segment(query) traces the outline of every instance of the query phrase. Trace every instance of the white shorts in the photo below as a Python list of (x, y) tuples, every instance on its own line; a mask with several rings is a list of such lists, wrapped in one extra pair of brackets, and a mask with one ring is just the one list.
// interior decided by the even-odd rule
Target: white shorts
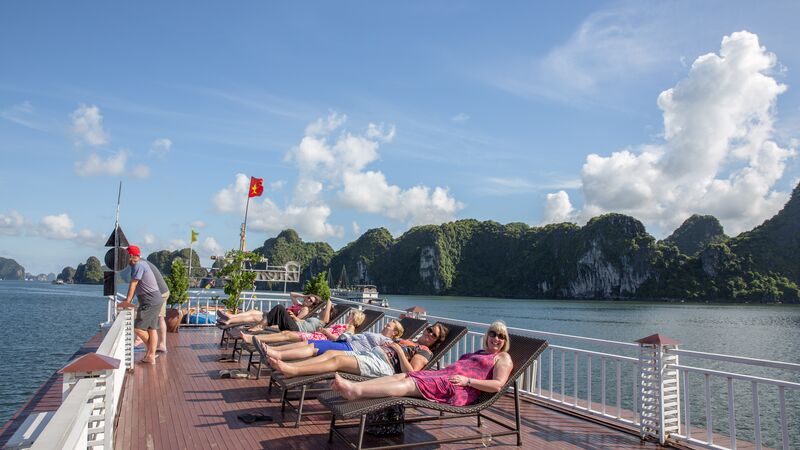
[(369, 351), (356, 352), (352, 351), (346, 351), (345, 354), (356, 358), (360, 375), (367, 377), (381, 377), (395, 374), (393, 366), (389, 364), (385, 356), (385, 352), (380, 347), (376, 347)]

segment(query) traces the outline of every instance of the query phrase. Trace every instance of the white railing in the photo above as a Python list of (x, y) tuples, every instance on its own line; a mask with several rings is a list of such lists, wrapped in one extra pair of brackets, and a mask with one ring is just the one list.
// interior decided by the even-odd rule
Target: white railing
[(65, 396), (60, 407), (38, 436), (30, 448), (43, 450), (58, 449), (84, 449), (91, 448), (114, 449), (113, 439), (115, 418), (122, 391), (125, 376), (129, 370), (133, 370), (133, 310), (121, 310), (115, 318), (96, 353), (118, 359), (121, 363), (117, 369), (87, 373), (77, 374), (75, 379), (71, 379), (71, 374), (64, 374)]
[[(672, 348), (663, 350), (669, 355), (698, 359), (705, 362), (706, 367), (664, 363), (664, 370), (679, 371), (680, 422), (679, 431), (666, 436), (666, 441), (682, 442), (697, 446), (718, 449), (737, 449), (737, 441), (746, 441), (760, 448), (766, 444), (786, 449), (800, 447), (800, 383), (718, 369), (715, 364), (744, 364), (757, 369), (789, 372), (789, 377), (800, 375), (800, 364), (762, 360)], [(640, 381), (644, 369), (635, 354), (642, 347), (638, 344), (510, 327), (509, 332), (550, 340), (550, 346), (521, 377), (521, 393), (539, 402), (585, 416), (592, 416), (632, 430), (642, 425), (640, 395), (643, 387)], [(190, 326), (213, 326), (217, 309), (226, 295), (218, 291), (191, 290), (189, 304), (181, 306), (189, 311), (187, 318)], [(444, 365), (452, 363), (462, 354), (480, 349), (484, 331), (490, 324), (426, 315), (430, 323), (439, 320), (469, 327), (471, 331), (441, 359)], [(257, 291), (242, 293), (242, 310), (257, 309), (265, 312), (277, 304), (290, 301), (287, 293)], [(370, 329), (377, 332), (390, 320), (404, 314), (403, 310), (382, 307), (333, 297), (335, 302), (384, 311), (385, 317)], [(734, 401), (737, 387), (735, 381), (747, 386), (746, 402)], [(768, 423), (763, 418), (767, 402), (777, 418)], [(714, 405), (726, 407), (726, 417), (716, 421)], [(726, 388), (719, 392), (711, 387), (714, 379), (723, 380)], [(750, 420), (749, 426), (743, 426), (736, 418)], [(692, 382), (692, 376), (702, 377), (701, 383)], [(695, 414), (700, 407), (704, 414)]]
[[(672, 435), (673, 439), (708, 448), (737, 448), (737, 442), (744, 431), (758, 450), (768, 441), (770, 446), (785, 449), (800, 447), (800, 383), (760, 376), (679, 364), (670, 366), (680, 372), (683, 409), (679, 432)], [(773, 361), (683, 350), (673, 350), (674, 354), (704, 360), (712, 363), (719, 362), (743, 364), (759, 369), (773, 369), (793, 373), (796, 379), (800, 379), (800, 364)], [(722, 403), (726, 408), (713, 408)], [(740, 403), (736, 398), (746, 400)], [(769, 425), (764, 422), (771, 418)], [(695, 413), (700, 408), (701, 414)], [(766, 408), (772, 410), (768, 414)]]
[[(689, 443), (694, 446), (718, 449), (737, 449), (737, 437), (758, 449), (766, 445), (764, 437), (768, 425), (762, 419), (767, 388), (777, 391), (767, 399), (773, 403), (774, 419), (770, 424), (770, 444), (783, 449), (800, 448), (800, 383), (791, 381), (677, 364), (665, 364), (664, 369), (679, 370), (681, 407), (679, 432), (668, 434), (666, 441)], [(552, 405), (585, 416), (593, 416), (631, 430), (638, 428), (641, 420), (640, 389), (641, 363), (633, 354), (641, 348), (638, 344), (508, 327), (512, 333), (548, 339), (550, 346), (522, 376), (521, 393), (542, 403)], [(686, 358), (698, 358), (710, 365), (722, 363), (743, 364), (762, 370), (784, 371), (787, 378), (800, 374), (800, 364), (764, 360), (670, 348), (665, 352)], [(482, 344), (483, 332), (490, 324), (426, 315), (430, 323), (438, 320), (470, 327), (471, 331), (442, 358), (445, 366), (458, 359), (461, 354), (478, 350)], [(715, 404), (727, 407), (726, 430), (718, 427), (713, 415), (714, 399), (708, 382), (713, 376), (725, 380), (727, 398)], [(350, 303), (369, 308), (384, 311), (386, 315), (379, 326), (406, 311), (347, 301), (336, 298), (337, 303)], [(745, 383), (751, 390), (745, 396), (750, 402), (733, 402), (733, 380)], [(703, 389), (692, 389), (689, 373), (702, 375), (705, 383)], [(736, 417), (751, 418), (752, 426), (744, 428), (737, 426)], [(703, 408), (702, 424), (691, 414), (700, 404)], [(598, 351), (599, 346), (609, 351)]]

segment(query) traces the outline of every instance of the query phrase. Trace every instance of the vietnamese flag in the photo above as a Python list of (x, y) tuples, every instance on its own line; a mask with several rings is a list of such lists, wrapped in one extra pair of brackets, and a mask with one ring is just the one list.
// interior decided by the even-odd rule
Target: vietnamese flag
[(248, 197), (257, 197), (262, 195), (264, 189), (263, 186), (263, 179), (259, 178), (251, 177), (250, 185), (248, 195)]

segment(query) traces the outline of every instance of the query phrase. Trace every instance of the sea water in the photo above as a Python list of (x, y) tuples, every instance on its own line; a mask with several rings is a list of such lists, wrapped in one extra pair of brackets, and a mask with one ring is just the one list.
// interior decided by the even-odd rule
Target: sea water
[[(625, 342), (629, 342), (656, 333), (679, 340), (683, 349), (800, 363), (800, 307), (784, 305), (722, 304), (555, 300), (524, 300), (491, 298), (388, 295), (391, 307), (398, 310), (420, 305), (432, 315), (486, 323), (499, 318), (514, 327)], [(105, 320), (107, 305), (101, 286), (63, 285), (35, 282), (0, 281), (0, 373), (0, 425), (12, 416), (42, 383), (63, 366), (79, 347), (99, 330), (99, 324)], [(701, 366), (800, 382), (800, 374), (724, 363), (710, 363)], [(613, 346), (580, 344), (569, 340), (550, 339), (551, 343), (618, 354)], [(799, 420), (800, 394), (796, 390), (788, 399), (792, 420)], [(763, 420), (774, 418), (776, 405), (765, 401), (762, 405)], [(716, 395), (721, 399), (715, 409), (719, 422), (725, 417), (725, 396)], [(737, 411), (737, 426), (742, 434), (749, 432), (746, 417), (739, 417)], [(693, 423), (700, 425), (704, 416), (701, 403), (697, 413), (693, 413)], [(608, 384), (609, 404), (615, 405), (615, 386)], [(630, 403), (632, 394), (626, 391), (622, 395), (623, 407)], [(567, 384), (572, 374), (571, 357), (566, 364)], [(607, 383), (613, 383), (614, 368), (609, 364)], [(697, 361), (682, 357), (681, 364), (702, 365)], [(599, 387), (593, 388), (593, 400), (599, 401)], [(560, 382), (560, 365), (555, 365), (555, 379)], [(799, 437), (795, 431), (791, 431), (794, 445)], [(572, 395), (572, 386), (567, 385), (567, 395)], [(579, 382), (579, 395), (586, 390)], [(717, 391), (725, 386), (712, 386)], [(579, 373), (586, 374), (582, 365)], [(637, 356), (628, 350), (627, 355)]]

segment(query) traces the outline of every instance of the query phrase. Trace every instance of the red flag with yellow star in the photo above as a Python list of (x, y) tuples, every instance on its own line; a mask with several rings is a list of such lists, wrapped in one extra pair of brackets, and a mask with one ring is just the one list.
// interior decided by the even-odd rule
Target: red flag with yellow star
[(262, 195), (264, 189), (263, 186), (263, 179), (259, 178), (251, 177), (250, 185), (249, 190), (248, 197), (257, 197)]

